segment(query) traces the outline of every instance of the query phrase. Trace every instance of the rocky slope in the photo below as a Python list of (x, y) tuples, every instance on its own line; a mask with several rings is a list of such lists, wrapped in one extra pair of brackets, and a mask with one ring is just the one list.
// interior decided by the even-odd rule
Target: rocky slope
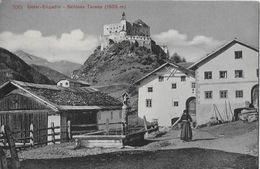
[(166, 55), (162, 49), (152, 41), (152, 51), (144, 47), (140, 47), (135, 43), (131, 43), (128, 41), (123, 41), (119, 43), (113, 43), (107, 48), (102, 51), (101, 52), (100, 47), (97, 47), (93, 54), (89, 57), (81, 68), (73, 72), (73, 78), (78, 79), (84, 80), (92, 84), (99, 85), (122, 84), (131, 84), (135, 81), (155, 68), (159, 66), (164, 63), (164, 59), (166, 59)]
[(17, 56), (9, 51), (3, 48), (0, 48), (0, 84), (1, 84), (10, 79), (18, 80), (27, 82), (45, 84), (53, 84), (54, 82), (50, 80), (45, 76), (27, 64), (21, 59)]
[(45, 59), (38, 57), (28, 53), (21, 50), (20, 50), (13, 52), (28, 64), (31, 65), (38, 65), (47, 67), (57, 71), (65, 75), (70, 77), (72, 73), (73, 70), (78, 69), (79, 69), (81, 65), (79, 64), (67, 61), (62, 61), (50, 62)]

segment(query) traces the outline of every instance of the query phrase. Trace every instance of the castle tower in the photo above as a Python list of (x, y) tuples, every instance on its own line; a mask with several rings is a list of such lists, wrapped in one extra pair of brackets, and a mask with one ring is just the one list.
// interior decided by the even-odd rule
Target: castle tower
[(122, 29), (124, 31), (126, 31), (127, 28), (126, 27), (127, 25), (126, 24), (127, 20), (126, 22), (126, 16), (124, 11), (122, 14), (122, 15), (120, 23), (121, 23)]
[(125, 16), (125, 12), (123, 12), (122, 15), (121, 20), (126, 20)]

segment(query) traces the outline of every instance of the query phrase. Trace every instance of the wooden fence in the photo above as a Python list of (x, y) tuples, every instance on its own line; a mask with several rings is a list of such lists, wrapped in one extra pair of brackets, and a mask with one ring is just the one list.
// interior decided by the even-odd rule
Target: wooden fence
[[(65, 127), (66, 129), (67, 130), (63, 133), (67, 135), (67, 139), (69, 140), (73, 138), (73, 135), (83, 135), (81, 134), (90, 135), (123, 135), (127, 134), (126, 127), (125, 123), (121, 122), (111, 123), (91, 124), (71, 125), (71, 121), (68, 121), (66, 126), (55, 126), (54, 123), (51, 123), (51, 126), (47, 128), (43, 128), (35, 130), (32, 123), (31, 125), (30, 123), (30, 130), (16, 131), (11, 131), (11, 133), (14, 139), (16, 149), (22, 149), (35, 146), (42, 145), (50, 143), (54, 143), (53, 144), (61, 142), (61, 131), (56, 131), (58, 130), (56, 129), (61, 130), (61, 127)], [(9, 147), (5, 130), (5, 125), (3, 125), (2, 127), (1, 125), (0, 138), (0, 146), (4, 149), (9, 149)], [(45, 137), (47, 139), (41, 139), (41, 141), (36, 143), (34, 138), (36, 134), (42, 131), (47, 131), (45, 135), (41, 135), (41, 137)], [(94, 127), (99, 127), (104, 125), (104, 129), (98, 130), (89, 129), (89, 128)], [(111, 127), (113, 125), (117, 125), (121, 127), (119, 128)], [(19, 134), (23, 136), (21, 137), (14, 137)], [(77, 128), (79, 130), (73, 130), (73, 128)]]
[[(54, 126), (54, 123), (51, 123), (51, 127), (46, 128), (42, 128), (37, 130), (34, 129), (33, 124), (30, 124), (30, 130), (16, 131), (10, 131), (14, 139), (16, 149), (19, 149), (31, 147), (39, 145), (43, 145), (45, 144), (52, 143), (54, 144), (61, 141), (61, 139), (55, 137), (61, 134), (61, 132), (54, 131), (56, 130), (54, 129), (59, 129), (62, 127), (60, 126)], [(6, 125), (2, 125), (4, 126), (1, 126), (0, 139), (0, 147), (2, 147), (4, 149), (9, 149), (9, 144), (8, 146), (6, 131), (5, 132)], [(44, 130), (48, 132), (45, 132), (48, 134), (40, 136), (42, 137), (46, 137), (46, 140), (41, 141), (39, 142), (35, 142), (34, 140), (34, 136), (39, 132)], [(20, 134), (24, 136), (25, 137), (16, 137), (14, 136), (18, 134)], [(29, 137), (26, 137), (26, 135), (28, 135), (29, 132)], [(27, 133), (27, 134), (23, 134), (23, 133)], [(47, 138), (51, 138), (50, 140)]]
[[(124, 135), (127, 133), (126, 128), (126, 127), (125, 123), (121, 122), (110, 123), (106, 122), (107, 123), (91, 124), (71, 125), (70, 126), (71, 122), (69, 121), (68, 121), (68, 132), (69, 138), (72, 138), (73, 135), (83, 135), (81, 134), (90, 135)], [(92, 127), (96, 127), (97, 129), (90, 129), (88, 129)], [(80, 130), (73, 130), (73, 128), (77, 128)], [(98, 129), (99, 128), (99, 127), (104, 129)], [(117, 127), (114, 126), (117, 125)]]
[[(66, 126), (55, 126), (54, 123), (51, 123), (51, 126), (47, 128), (43, 128), (35, 130), (32, 123), (31, 125), (30, 123), (30, 130), (16, 131), (10, 131), (14, 140), (16, 149), (22, 149), (35, 146), (41, 145), (45, 145), (49, 143), (51, 143), (55, 144), (61, 142), (61, 136), (62, 132), (61, 131), (61, 127), (67, 128), (65, 129), (67, 130), (62, 133), (66, 135), (66, 139), (69, 140), (73, 139), (74, 134), (75, 135), (129, 135), (142, 131), (149, 131), (149, 127), (145, 124), (145, 127), (141, 126), (131, 127), (122, 122), (108, 123), (109, 122), (97, 124), (85, 124), (73, 125), (72, 126), (71, 121), (68, 121)], [(0, 147), (4, 148), (5, 149), (9, 149), (9, 145), (8, 145), (6, 133), (5, 129), (5, 125), (3, 125), (2, 127), (1, 125), (0, 138)], [(47, 139), (41, 139), (41, 141), (39, 142), (35, 142), (34, 136), (41, 131), (47, 131), (45, 135), (41, 135), (41, 137), (45, 137)], [(23, 135), (24, 137), (14, 137), (18, 134), (22, 135), (21, 133), (28, 133)], [(98, 129), (93, 129), (91, 128), (95, 127)], [(102, 129), (99, 130), (100, 126)], [(117, 125), (116, 127), (114, 126)], [(77, 130), (74, 129), (76, 128)], [(58, 129), (59, 131), (56, 130)], [(62, 140), (65, 141), (67, 140)]]
[[(110, 123), (106, 122), (101, 124), (91, 124), (71, 125), (71, 121), (68, 121), (66, 126), (55, 126), (54, 123), (51, 123), (51, 126), (47, 128), (43, 128), (35, 130), (32, 123), (30, 125), (30, 129), (22, 131), (11, 131), (9, 126), (5, 125), (1, 126), (0, 137), (0, 169), (8, 169), (6, 157), (2, 149), (9, 149), (11, 156), (11, 169), (20, 169), (20, 163), (18, 157), (17, 149), (19, 149), (36, 146), (37, 145), (42, 145), (50, 143), (54, 144), (61, 141), (61, 133), (62, 135), (61, 128), (64, 127), (66, 128), (65, 134), (67, 135), (68, 140), (73, 139), (73, 135), (83, 135), (81, 134), (88, 135), (125, 135), (127, 139), (131, 140), (132, 136), (141, 134), (145, 132), (147, 133), (158, 130), (158, 124), (154, 126), (150, 126), (150, 130), (148, 127), (145, 120), (144, 127), (138, 126), (140, 127), (131, 127), (127, 126), (125, 122)], [(47, 134), (41, 136), (47, 138), (46, 140), (39, 142), (35, 142), (34, 139), (35, 135), (41, 131), (46, 131)], [(95, 127), (99, 128), (100, 126), (104, 126), (102, 130), (89, 130), (88, 127)], [(18, 138), (14, 137), (16, 134), (26, 133), (28, 134), (23, 134), (24, 136), (29, 135), (28, 137), (22, 137)], [(73, 127), (82, 128), (77, 131), (73, 130)], [(115, 126), (116, 125), (120, 127), (111, 127), (111, 125)], [(55, 131), (55, 129), (59, 129), (60, 131)], [(55, 136), (60, 136), (59, 139)]]

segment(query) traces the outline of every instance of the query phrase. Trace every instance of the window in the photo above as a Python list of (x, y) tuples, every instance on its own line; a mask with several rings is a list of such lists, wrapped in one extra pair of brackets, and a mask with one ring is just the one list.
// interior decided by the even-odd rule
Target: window
[(148, 92), (153, 92), (153, 87), (148, 87)]
[(206, 71), (208, 72), (204, 72), (204, 79), (212, 79), (212, 72), (210, 71)]
[(256, 76), (259, 77), (259, 69), (256, 69)]
[(111, 112), (111, 121), (113, 118), (113, 112)]
[(178, 105), (178, 101), (174, 101), (174, 107), (177, 107)]
[(242, 59), (242, 51), (235, 51), (235, 59)]
[(181, 76), (181, 81), (186, 81), (186, 76)]
[(227, 78), (227, 71), (219, 71), (219, 78)]
[(163, 76), (159, 76), (158, 78), (159, 82), (160, 82), (164, 81), (164, 77)]
[(227, 98), (228, 91), (226, 90), (220, 90), (220, 98)]
[(193, 81), (191, 84), (191, 88), (194, 89), (195, 87), (195, 83)]
[(176, 89), (177, 87), (176, 83), (172, 83), (172, 89)]
[(146, 99), (146, 107), (152, 107), (152, 99)]
[(212, 99), (212, 91), (205, 91), (205, 99)]
[(236, 98), (243, 98), (243, 90), (236, 90)]
[(235, 78), (242, 78), (243, 76), (243, 70), (235, 70)]

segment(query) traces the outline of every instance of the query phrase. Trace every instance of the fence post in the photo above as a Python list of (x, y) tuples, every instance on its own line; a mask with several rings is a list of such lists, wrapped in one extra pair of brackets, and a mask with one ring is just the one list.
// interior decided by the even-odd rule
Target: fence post
[(5, 125), (4, 130), (5, 128), (5, 134), (9, 145), (11, 157), (11, 163), (12, 169), (18, 169), (20, 168), (20, 164), (17, 152), (15, 146), (14, 138), (13, 137), (10, 129), (9, 126)]
[(51, 122), (51, 131), (52, 141), (55, 145), (55, 133), (54, 122)]
[(67, 127), (68, 139), (71, 140), (72, 139), (71, 126), (71, 121), (69, 119), (67, 122)]
[[(1, 161), (0, 165), (0, 169), (8, 169), (8, 163), (7, 165), (6, 155), (3, 149), (1, 147), (0, 150), (0, 161)], [(5, 136), (4, 125), (1, 126), (1, 131), (3, 138), (3, 143), (5, 147), (6, 145), (6, 141)]]
[(32, 122), (30, 125), (30, 145), (33, 146), (34, 146), (34, 135), (33, 137), (34, 133), (33, 135), (34, 130)]
[(4, 125), (2, 125), (1, 128), (1, 133), (2, 133), (4, 138), (3, 139), (3, 143), (5, 147), (6, 145), (6, 141), (5, 132)]
[(144, 123), (144, 128), (146, 132), (145, 133), (145, 137), (148, 137), (148, 130), (147, 125), (146, 116), (143, 117)]
[(0, 150), (0, 169), (8, 169), (8, 166), (6, 157), (5, 153), (1, 147)]
[(106, 133), (108, 136), (109, 132), (109, 120), (107, 118), (106, 123)]
[(128, 126), (128, 106), (124, 104), (122, 107), (122, 119), (123, 127), (122, 125), (123, 131), (123, 135), (126, 135), (127, 134)]
[(124, 135), (125, 133), (125, 124), (126, 123), (122, 122), (122, 126), (121, 135)]

